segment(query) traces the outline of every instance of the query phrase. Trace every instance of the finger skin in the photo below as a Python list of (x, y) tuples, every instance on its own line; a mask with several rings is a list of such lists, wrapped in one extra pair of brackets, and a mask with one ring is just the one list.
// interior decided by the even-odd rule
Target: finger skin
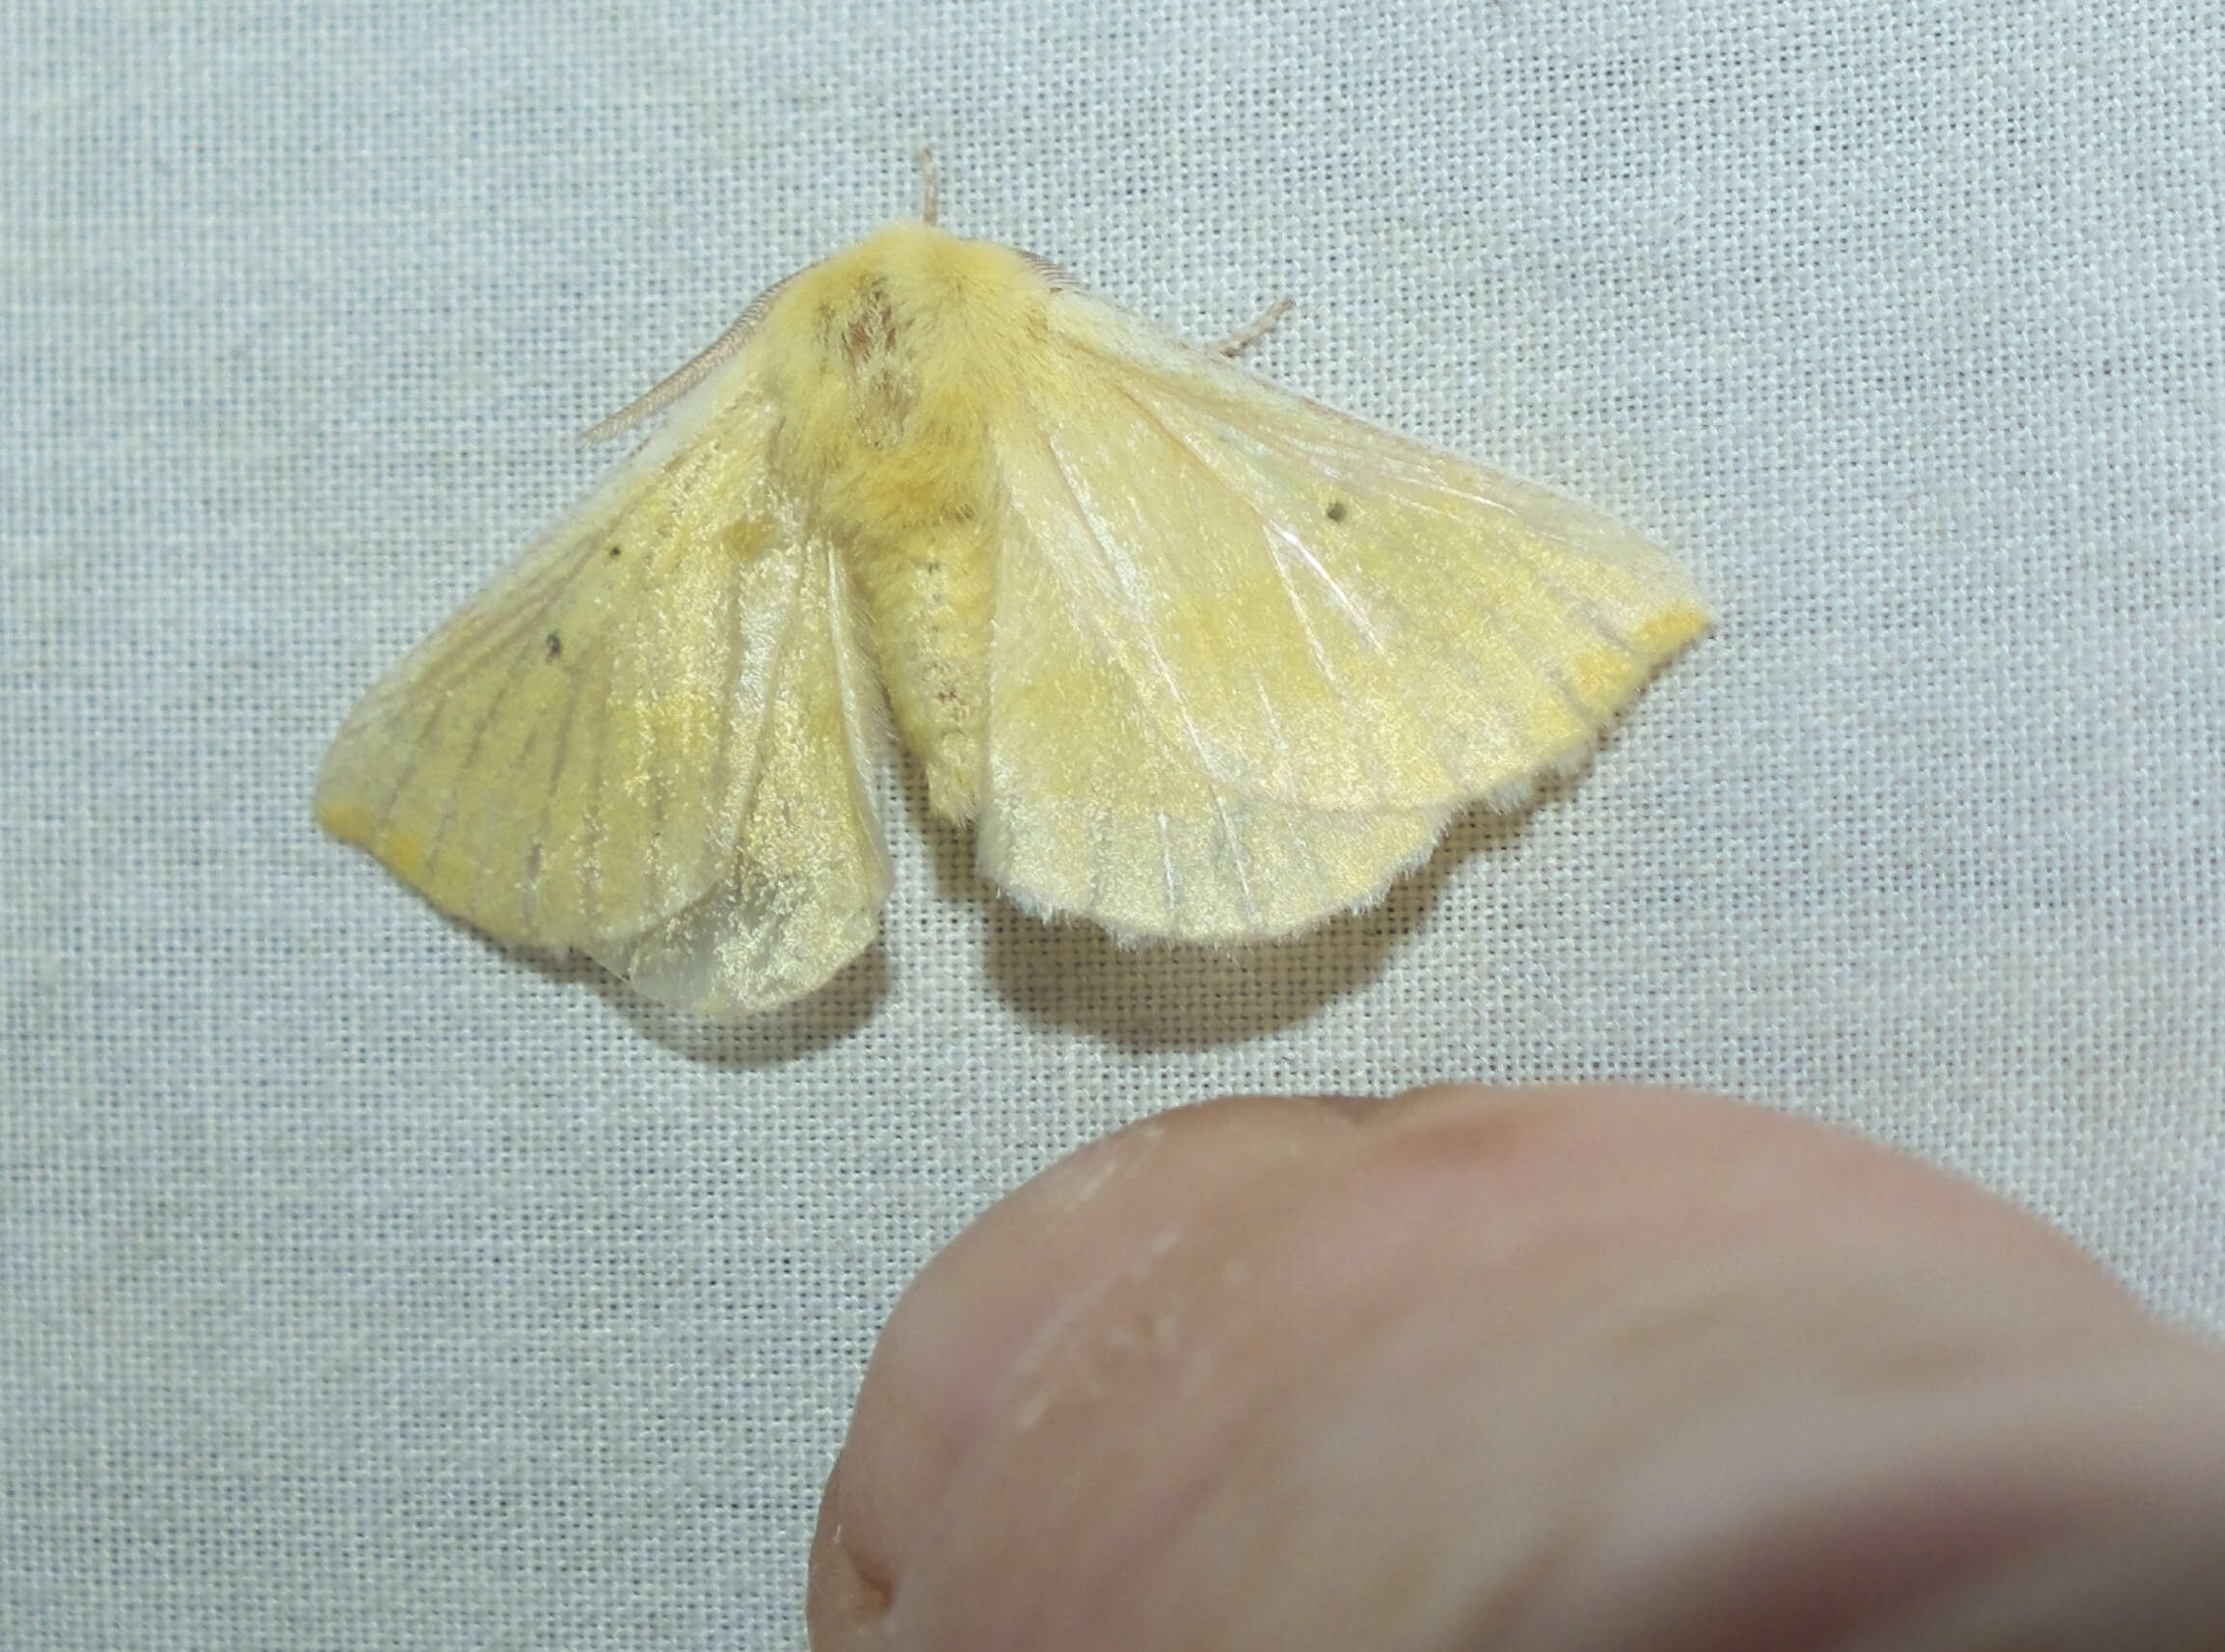
[(814, 1558), (811, 1624), (820, 1652), (1153, 1652), (1159, 1648), (1694, 1652), (1837, 1645), (2050, 1547), (2225, 1483), (2225, 1384), (2212, 1354), (2158, 1326), (2074, 1247), (2001, 1201), (1854, 1136), (1708, 1097), (1629, 1089), (1482, 1091), (1451, 1086), (1375, 1104), (1243, 1097), (1156, 1118), (1083, 1150), (992, 1210), (921, 1274), (885, 1329), (824, 1505)]

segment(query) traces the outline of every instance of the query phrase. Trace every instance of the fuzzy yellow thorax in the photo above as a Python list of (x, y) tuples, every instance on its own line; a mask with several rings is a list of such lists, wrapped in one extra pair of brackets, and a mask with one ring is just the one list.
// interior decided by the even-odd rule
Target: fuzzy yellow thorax
[(840, 545), (863, 602), (892, 706), (902, 734), (924, 763), (935, 811), (957, 822), (973, 819), (980, 797), (994, 544), (999, 508), (989, 449), (990, 426), (1023, 395), (1026, 368), (1044, 336), (1052, 289), (1038, 269), (1009, 248), (959, 238), (925, 223), (899, 223), (798, 275), (774, 299), (762, 329), (765, 388), (785, 415), (773, 461), (796, 494), (814, 500), (815, 525)]

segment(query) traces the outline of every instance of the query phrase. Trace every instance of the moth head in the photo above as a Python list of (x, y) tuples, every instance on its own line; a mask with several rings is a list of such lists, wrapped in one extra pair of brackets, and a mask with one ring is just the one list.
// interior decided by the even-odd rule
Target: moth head
[(904, 516), (960, 509), (970, 504), (989, 424), (1023, 393), (1032, 362), (1040, 360), (1052, 289), (1034, 264), (1009, 248), (959, 237), (921, 221), (892, 224), (855, 246), (797, 275), (780, 290), (759, 335), (768, 388), (785, 414), (784, 454), (796, 476), (823, 480), (818, 495), (830, 508), (857, 499), (861, 519), (884, 518), (902, 499)]

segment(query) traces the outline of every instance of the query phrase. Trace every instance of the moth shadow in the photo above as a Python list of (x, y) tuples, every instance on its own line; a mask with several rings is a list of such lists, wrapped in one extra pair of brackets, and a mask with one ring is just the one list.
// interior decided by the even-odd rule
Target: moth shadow
[(829, 1047), (851, 1035), (870, 1019), (888, 992), (888, 971), (882, 948), (873, 946), (842, 969), (819, 989), (774, 1010), (744, 1019), (719, 1021), (693, 1016), (647, 998), (590, 959), (576, 955), (553, 962), (546, 954), (504, 948), (510, 955), (557, 979), (589, 988), (644, 1037), (696, 1064), (736, 1071), (782, 1065)]
[[(1377, 977), (1400, 942), (1426, 919), (1453, 867), (1474, 855), (1503, 855), (1518, 840), (1532, 811), (1502, 814), (1475, 807), (1457, 818), (1428, 861), (1394, 884), (1383, 901), (1368, 910), (1341, 915), (1291, 940), (1222, 946), (1171, 943), (1125, 945), (1087, 923), (1038, 921), (1003, 899), (972, 866), (970, 833), (928, 818), (923, 821), (945, 892), (972, 897), (987, 922), (986, 971), (1000, 994), (1032, 1022), (1089, 1032), (1131, 1052), (1195, 1051), (1242, 1043), (1295, 1024)], [(1537, 802), (1548, 802), (1556, 788), (1542, 786)]]

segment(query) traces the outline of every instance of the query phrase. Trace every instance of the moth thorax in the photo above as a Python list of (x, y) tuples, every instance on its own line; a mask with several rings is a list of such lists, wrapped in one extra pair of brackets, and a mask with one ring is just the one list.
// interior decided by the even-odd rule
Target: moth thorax
[(982, 408), (965, 382), (952, 382), (935, 359), (947, 342), (944, 328), (926, 327), (890, 311), (870, 283), (824, 318), (810, 395), (798, 398), (789, 433), (787, 467), (813, 484), (821, 507), (862, 537), (889, 541), (975, 514), (986, 482), (986, 437)]

